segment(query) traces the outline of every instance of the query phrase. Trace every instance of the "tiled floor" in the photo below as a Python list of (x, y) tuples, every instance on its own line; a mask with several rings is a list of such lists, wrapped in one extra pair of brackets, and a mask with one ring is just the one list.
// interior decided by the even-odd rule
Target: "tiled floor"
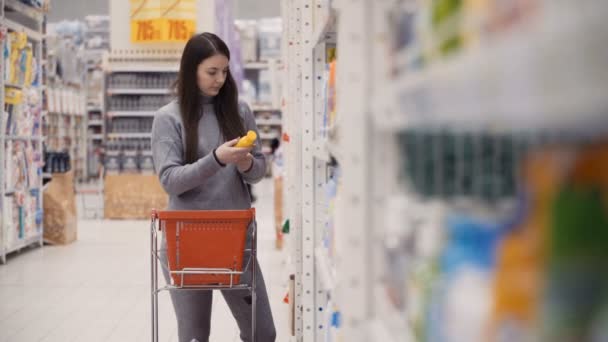
[[(7, 265), (0, 265), (0, 342), (59, 341), (63, 342), (116, 341), (150, 341), (150, 318), (149, 221), (103, 221), (81, 220), (79, 224), (79, 240), (75, 243), (63, 247), (48, 246), (31, 249), (9, 257)], [(270, 298), (278, 334), (277, 341), (287, 341), (287, 306), (282, 300), (287, 290), (285, 253), (274, 250), (274, 241), (272, 207), (272, 181), (267, 179), (255, 187), (254, 191), (259, 198), (256, 204), (260, 232), (259, 245), (259, 258), (269, 290)], [(236, 324), (220, 294), (216, 292), (214, 299), (211, 341), (224, 342), (239, 341)], [(175, 318), (168, 294), (162, 292), (160, 302), (160, 331), (161, 341), (177, 341)]]

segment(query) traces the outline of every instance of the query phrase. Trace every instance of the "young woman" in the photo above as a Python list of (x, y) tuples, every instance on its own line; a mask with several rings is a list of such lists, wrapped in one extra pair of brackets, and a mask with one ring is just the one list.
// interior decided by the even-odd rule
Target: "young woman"
[[(240, 148), (234, 147), (239, 138), (245, 135), (248, 130), (257, 131), (255, 120), (247, 105), (238, 101), (237, 87), (229, 69), (230, 53), (225, 43), (213, 33), (204, 33), (192, 37), (184, 48), (176, 87), (177, 99), (158, 110), (155, 116), (152, 131), (152, 144), (155, 169), (163, 187), (169, 195), (169, 210), (211, 210), (246, 209), (251, 207), (251, 199), (246, 183), (257, 183), (266, 173), (265, 158), (259, 145), (252, 148)], [(212, 291), (184, 291), (170, 293), (177, 318), (179, 342), (199, 341), (207, 342), (210, 334)], [(260, 268), (257, 266), (257, 301), (256, 340), (262, 342), (275, 341), (276, 334), (266, 289)], [(247, 290), (221, 291), (239, 327), (241, 340), (251, 341), (251, 296)], [(169, 282), (168, 272), (163, 270), (165, 278)], [(165, 262), (166, 255), (160, 255)], [(251, 279), (250, 274), (244, 278)]]

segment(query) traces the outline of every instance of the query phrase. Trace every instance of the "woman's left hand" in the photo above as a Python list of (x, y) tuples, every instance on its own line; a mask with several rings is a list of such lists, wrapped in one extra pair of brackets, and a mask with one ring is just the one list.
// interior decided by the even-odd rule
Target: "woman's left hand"
[(240, 172), (245, 172), (249, 170), (252, 166), (253, 162), (253, 157), (251, 153), (248, 153), (248, 154), (237, 162), (237, 167)]

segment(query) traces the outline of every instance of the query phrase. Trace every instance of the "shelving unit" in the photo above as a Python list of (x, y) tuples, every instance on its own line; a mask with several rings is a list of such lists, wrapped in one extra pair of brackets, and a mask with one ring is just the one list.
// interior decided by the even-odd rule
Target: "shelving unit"
[(8, 58), (18, 53), (31, 58), (33, 64), (23, 65), (23, 69), (16, 67), (14, 63), (5, 60), (3, 55), (0, 70), (1, 90), (0, 99), (3, 112), (0, 116), (0, 191), (0, 263), (6, 263), (6, 255), (35, 244), (42, 246), (43, 242), (42, 203), (42, 138), (42, 72), (33, 65), (42, 66), (42, 40), (44, 36), (44, 13), (40, 10), (13, 0), (1, 0), (2, 17), (0, 23), (0, 34), (3, 47), (10, 43)]
[[(85, 54), (85, 48), (75, 40), (72, 34), (65, 34), (58, 23), (49, 25), (45, 44), (46, 48), (45, 63), (46, 86), (43, 90), (46, 106), (44, 110), (46, 114), (44, 118), (45, 154), (46, 163), (45, 170), (50, 173), (62, 173), (72, 169), (74, 182), (82, 182), (88, 179), (87, 146), (86, 83), (87, 60)], [(63, 160), (59, 163), (50, 161), (58, 158)]]
[[(110, 173), (134, 172), (139, 173), (153, 173), (153, 165), (151, 155), (151, 132), (154, 113), (157, 109), (170, 102), (172, 94), (171, 85), (177, 77), (177, 72), (166, 72), (172, 69), (172, 65), (178, 64), (180, 60), (175, 59), (171, 62), (167, 62), (165, 68), (157, 68), (158, 72), (143, 72), (145, 63), (140, 63), (141, 69), (134, 72), (127, 72), (117, 64), (124, 63), (117, 57), (110, 57), (117, 61), (115, 64), (110, 63), (106, 73), (107, 95), (105, 105), (107, 109), (106, 118), (107, 123), (106, 142), (105, 168)], [(155, 64), (154, 58), (150, 56), (149, 60)], [(113, 70), (123, 70), (118, 72)]]
[[(273, 139), (280, 139), (282, 132), (282, 111), (280, 106), (281, 84), (280, 75), (283, 65), (277, 58), (265, 61), (248, 62), (244, 64), (244, 75), (246, 82), (250, 82), (256, 90), (256, 97), (250, 99), (251, 95), (244, 97), (250, 103), (250, 107), (255, 117), (260, 133), (259, 137), (265, 150), (271, 152), (271, 144)], [(265, 92), (266, 95), (259, 94)], [(263, 88), (267, 90), (262, 91)]]
[[(371, 228), (359, 249), (343, 249), (342, 254), (365, 253), (373, 265), (367, 278), (363, 280), (367, 301), (364, 308), (366, 323), (360, 337), (353, 336), (349, 341), (411, 341), (442, 340), (467, 341), (488, 339), (490, 335), (518, 329), (518, 340), (557, 340), (572, 333), (565, 320), (554, 326), (552, 319), (574, 309), (570, 300), (581, 292), (560, 292), (565, 271), (550, 271), (557, 264), (577, 263), (574, 257), (559, 259), (555, 247), (536, 242), (524, 247), (518, 236), (533, 237), (542, 229), (541, 238), (564, 243), (563, 231), (569, 231), (568, 244), (582, 243), (586, 229), (605, 229), (599, 222), (573, 225), (547, 208), (561, 204), (559, 198), (570, 191), (568, 183), (555, 174), (568, 174), (572, 185), (586, 176), (569, 174), (571, 169), (601, 164), (596, 154), (605, 150), (608, 122), (607, 105), (599, 90), (608, 88), (607, 62), (600, 58), (598, 38), (605, 40), (606, 24), (601, 14), (608, 10), (606, 4), (598, 2), (534, 1), (513, 7), (519, 14), (506, 20), (510, 12), (488, 14), (465, 4), (449, 19), (478, 25), (455, 25), (448, 28), (430, 25), (431, 4), (402, 4), (392, 1), (364, 1), (358, 5), (368, 14), (355, 25), (367, 27), (370, 32), (359, 37), (364, 46), (374, 46), (359, 67), (390, 57), (384, 68), (374, 70), (367, 87), (344, 83), (347, 88), (338, 88), (354, 99), (355, 88), (367, 90), (368, 110), (359, 123), (367, 123), (366, 140), (370, 148), (355, 155), (371, 166), (357, 181), (365, 185), (370, 202), (366, 208)], [(551, 309), (526, 318), (528, 308), (549, 305)], [(580, 282), (593, 282), (590, 267), (576, 276)], [(608, 248), (608, 242), (602, 234), (594, 234), (594, 245)], [(542, 248), (548, 250), (546, 263), (534, 259)], [(582, 208), (580, 197), (572, 202), (583, 212), (592, 211), (591, 205)], [(593, 329), (577, 322), (579, 337)], [(533, 275), (534, 279), (514, 276), (515, 269)], [(553, 162), (553, 158), (573, 158), (567, 165)], [(590, 187), (597, 186), (598, 178), (584, 179)], [(531, 257), (525, 262), (513, 260), (522, 253)], [(591, 263), (604, 262), (603, 256), (589, 259)], [(345, 325), (343, 333), (350, 335), (351, 327)], [(486, 263), (488, 249), (494, 261)], [(553, 221), (534, 220), (544, 215)], [(545, 282), (541, 290), (535, 279)], [(439, 31), (449, 35), (436, 38)], [(596, 317), (595, 325), (605, 322)], [(605, 197), (605, 187), (598, 191)]]
[[(338, 248), (340, 239), (336, 218), (338, 207), (336, 193), (342, 182), (342, 161), (337, 162), (326, 146), (338, 144), (338, 135), (327, 135), (331, 108), (328, 102), (329, 61), (337, 45), (338, 56), (343, 52), (335, 37), (337, 12), (332, 1), (287, 1), (283, 9), (283, 20), (286, 24), (284, 39), (285, 82), (288, 92), (284, 94), (285, 104), (284, 132), (289, 139), (283, 142), (286, 146), (286, 193), (291, 194), (288, 211), (295, 277), (294, 314), (295, 327), (294, 336), (295, 341), (334, 341), (340, 328), (341, 313), (346, 305), (340, 299), (342, 273), (340, 267)], [(351, 261), (359, 266), (365, 265), (356, 254), (350, 254)], [(349, 213), (357, 219), (360, 213), (355, 202)]]
[(105, 89), (105, 75), (103, 69), (103, 61), (110, 48), (110, 18), (106, 16), (93, 15), (85, 17), (86, 32), (85, 37), (85, 44), (87, 48), (87, 66), (86, 79), (87, 97), (86, 101), (87, 105), (87, 115), (88, 127), (87, 156), (88, 178), (99, 181), (98, 177), (100, 177), (99, 171), (103, 161), (102, 159), (104, 150), (103, 137), (106, 132), (106, 127), (105, 114), (106, 116), (104, 91)]

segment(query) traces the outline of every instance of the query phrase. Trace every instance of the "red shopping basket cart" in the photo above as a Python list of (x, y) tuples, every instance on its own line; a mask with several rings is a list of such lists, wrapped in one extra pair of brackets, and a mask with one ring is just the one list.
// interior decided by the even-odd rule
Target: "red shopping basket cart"
[[(255, 341), (256, 309), (256, 268), (257, 228), (255, 222), (255, 208), (245, 210), (180, 211), (152, 211), (151, 236), (152, 329), (152, 342), (158, 342), (158, 295), (160, 291), (207, 290), (250, 290), (252, 300), (252, 341)], [(163, 287), (158, 286), (158, 262), (169, 272), (171, 283)], [(161, 251), (158, 246), (158, 232), (162, 232), (166, 240), (166, 251)], [(241, 284), (241, 276), (251, 267), (251, 280), (249, 284)], [(248, 232), (251, 236), (251, 249), (246, 248)], [(166, 252), (166, 263), (161, 259), (161, 252)], [(248, 263), (243, 265), (245, 257)], [(247, 252), (251, 257), (246, 257)]]

